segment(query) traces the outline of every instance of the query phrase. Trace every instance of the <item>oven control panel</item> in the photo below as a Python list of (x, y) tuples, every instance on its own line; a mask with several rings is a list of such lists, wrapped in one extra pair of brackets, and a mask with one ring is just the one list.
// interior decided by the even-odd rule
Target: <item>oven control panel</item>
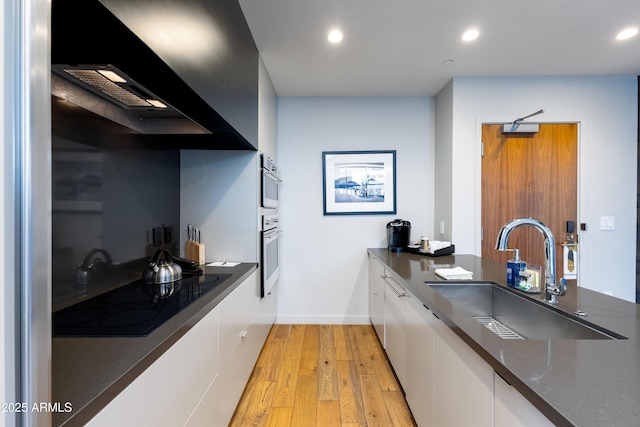
[(278, 227), (279, 223), (278, 216), (277, 214), (266, 214), (262, 216), (262, 230), (265, 231)]

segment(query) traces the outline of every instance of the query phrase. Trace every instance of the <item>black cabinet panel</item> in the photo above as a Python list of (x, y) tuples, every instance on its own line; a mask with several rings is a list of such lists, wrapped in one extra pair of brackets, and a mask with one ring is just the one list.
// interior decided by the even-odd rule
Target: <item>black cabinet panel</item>
[[(104, 0), (100, 2), (96, 0), (54, 0), (52, 4), (52, 64), (112, 64), (194, 121), (212, 132), (210, 136), (200, 135), (186, 138), (188, 148), (215, 149), (257, 149), (258, 107), (258, 53), (237, 0)], [(171, 145), (178, 138), (166, 136)]]
[(258, 98), (258, 52), (240, 6), (236, 0), (102, 0), (103, 4), (144, 42), (229, 123), (257, 148)]

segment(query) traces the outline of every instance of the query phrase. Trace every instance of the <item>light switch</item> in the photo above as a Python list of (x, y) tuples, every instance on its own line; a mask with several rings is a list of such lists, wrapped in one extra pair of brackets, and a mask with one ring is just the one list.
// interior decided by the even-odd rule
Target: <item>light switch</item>
[(600, 217), (600, 229), (603, 231), (610, 231), (615, 230), (615, 217), (611, 216), (604, 216)]
[(445, 223), (444, 221), (440, 221), (439, 228), (440, 235), (444, 235), (445, 233)]

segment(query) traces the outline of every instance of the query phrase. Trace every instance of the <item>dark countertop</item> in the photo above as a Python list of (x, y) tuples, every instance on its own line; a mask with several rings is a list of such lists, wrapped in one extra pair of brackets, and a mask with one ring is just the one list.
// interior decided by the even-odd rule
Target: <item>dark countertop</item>
[[(500, 375), (511, 384), (555, 424), (581, 427), (613, 425), (618, 426), (640, 426), (640, 313), (636, 304), (576, 286), (570, 286), (565, 296), (559, 297), (559, 303), (552, 308), (561, 311), (580, 321), (588, 322), (628, 338), (617, 340), (505, 340), (498, 337), (477, 322), (469, 322), (469, 315), (456, 309), (452, 304), (424, 282), (444, 282), (434, 273), (434, 269), (458, 266), (473, 272), (473, 281), (492, 282), (505, 287), (506, 265), (471, 255), (452, 255), (440, 257), (430, 257), (418, 254), (390, 252), (386, 249), (371, 248), (367, 251), (391, 269), (404, 285), (486, 361)], [(588, 315), (582, 319), (572, 313), (579, 309)], [(518, 292), (533, 299), (540, 299), (541, 295), (528, 295)]]
[(71, 402), (74, 411), (67, 413), (53, 413), (52, 426), (83, 426), (197, 323), (203, 318), (250, 275), (258, 266), (253, 263), (243, 263), (233, 267), (205, 267), (205, 274), (231, 274), (231, 277), (193, 302), (145, 337), (67, 338), (52, 338), (52, 402)]

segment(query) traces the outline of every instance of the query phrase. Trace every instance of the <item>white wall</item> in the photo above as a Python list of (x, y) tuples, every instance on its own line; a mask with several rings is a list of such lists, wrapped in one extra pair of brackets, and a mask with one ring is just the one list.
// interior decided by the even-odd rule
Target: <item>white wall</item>
[[(453, 136), (453, 114), (454, 110), (453, 99), (453, 81), (450, 81), (435, 98), (435, 118), (436, 122), (435, 137), (435, 175), (434, 179), (435, 189), (435, 197), (434, 230), (436, 234), (432, 237), (437, 240), (452, 241), (451, 232), (452, 208), (453, 198), (452, 187), (453, 183), (452, 168), (453, 159), (452, 157), (453, 147), (451, 143)], [(444, 233), (441, 234), (440, 222), (443, 222)]]
[(258, 119), (258, 147), (260, 151), (273, 159), (277, 162), (277, 96), (274, 88), (267, 71), (261, 58), (260, 57), (259, 66)]
[[(481, 176), (480, 143), (482, 122), (510, 121), (543, 108), (546, 112), (532, 120), (543, 122), (579, 122), (579, 199), (578, 222), (588, 223), (588, 231), (579, 233), (580, 248), (579, 285), (608, 293), (635, 302), (636, 206), (637, 158), (637, 76), (583, 77), (455, 78), (453, 82), (453, 122), (443, 124), (451, 127), (453, 148), (452, 163), (452, 241), (456, 242), (456, 252), (480, 254), (480, 213)], [(616, 231), (600, 231), (600, 216), (615, 216)]]
[(180, 204), (181, 202), (179, 245), (181, 253), (184, 254), (184, 244), (187, 238), (187, 223), (201, 229), (202, 242), (205, 246), (206, 261), (223, 261), (258, 262), (258, 198), (259, 160), (256, 151), (236, 150), (223, 151), (211, 150), (181, 150), (180, 184)]
[[(423, 235), (433, 235), (434, 113), (433, 97), (281, 97), (278, 101), (278, 163), (284, 183), (282, 187), (282, 206), (279, 211), (282, 228), (282, 262), (279, 282), (278, 323), (368, 323), (367, 264), (366, 247), (386, 247), (386, 223), (398, 217), (412, 222), (412, 241)], [(360, 150), (397, 150), (397, 215), (363, 215), (323, 216), (322, 151), (337, 151)]]

